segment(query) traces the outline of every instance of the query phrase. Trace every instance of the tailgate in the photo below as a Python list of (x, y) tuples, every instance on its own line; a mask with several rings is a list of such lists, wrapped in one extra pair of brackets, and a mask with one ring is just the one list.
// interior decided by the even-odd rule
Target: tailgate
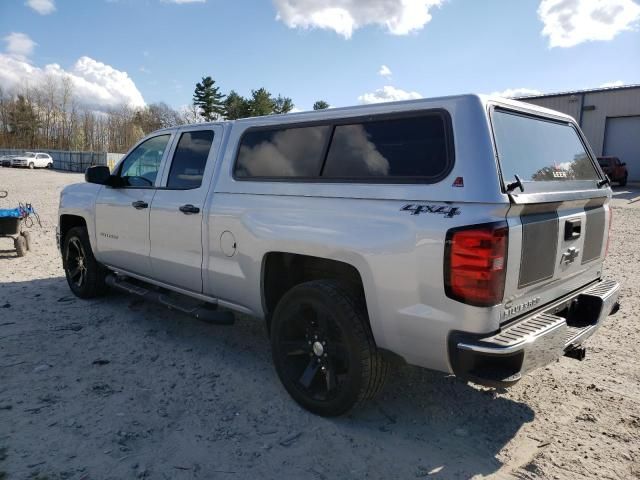
[(600, 278), (606, 249), (610, 219), (609, 199), (612, 192), (601, 182), (603, 176), (577, 126), (571, 121), (536, 116), (496, 108), (492, 113), (494, 136), (503, 179), (512, 201), (507, 217), (509, 228), (509, 242), (502, 322), (508, 321), (526, 312), (560, 298)]
[(604, 197), (555, 203), (513, 205), (508, 214), (509, 234), (509, 246), (505, 295), (505, 305), (502, 321), (509, 320), (527, 311), (562, 297), (600, 278), (606, 247), (610, 210), (608, 199)]

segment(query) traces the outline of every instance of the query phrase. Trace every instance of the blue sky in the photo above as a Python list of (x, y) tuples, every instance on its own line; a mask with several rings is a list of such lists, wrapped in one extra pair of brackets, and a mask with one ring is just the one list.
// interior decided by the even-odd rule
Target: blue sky
[[(309, 109), (315, 100), (324, 99), (336, 107), (372, 101), (473, 92), (484, 93), (524, 90), (547, 92), (596, 87), (613, 82), (640, 83), (640, 6), (636, 0), (517, 0), (277, 0), (1, 0), (0, 15), (0, 87), (10, 90), (18, 85), (42, 83), (43, 72), (61, 77), (69, 75), (84, 97), (101, 97), (95, 104), (105, 108), (112, 104), (164, 101), (177, 108), (190, 102), (194, 84), (204, 75), (211, 75), (225, 92), (234, 89), (245, 96), (259, 87), (291, 97), (298, 109)], [(379, 75), (382, 64), (392, 73)]]

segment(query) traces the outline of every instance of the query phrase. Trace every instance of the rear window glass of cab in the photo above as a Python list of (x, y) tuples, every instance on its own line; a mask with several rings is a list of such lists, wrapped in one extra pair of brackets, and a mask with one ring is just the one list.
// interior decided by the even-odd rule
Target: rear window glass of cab
[(400, 115), (334, 120), (308, 125), (289, 124), (276, 127), (260, 127), (248, 129), (241, 138), (233, 176), (239, 180), (300, 180), (395, 183), (400, 182), (431, 183), (439, 181), (448, 174), (453, 164), (453, 142), (450, 117), (444, 110), (431, 110)]

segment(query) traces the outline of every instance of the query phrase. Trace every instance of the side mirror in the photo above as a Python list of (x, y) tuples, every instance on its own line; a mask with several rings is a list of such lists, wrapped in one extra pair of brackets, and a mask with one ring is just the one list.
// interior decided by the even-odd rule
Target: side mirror
[(626, 162), (623, 162), (619, 165), (623, 166), (626, 166)]
[(95, 166), (88, 167), (85, 173), (85, 182), (102, 185), (108, 185), (111, 177), (110, 169), (106, 166), (99, 165)]

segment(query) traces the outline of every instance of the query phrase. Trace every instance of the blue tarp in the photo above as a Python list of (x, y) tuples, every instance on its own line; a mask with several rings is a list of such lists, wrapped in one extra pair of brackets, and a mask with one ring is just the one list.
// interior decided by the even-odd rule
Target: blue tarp
[(19, 207), (14, 209), (0, 209), (0, 218), (25, 218), (31, 214), (35, 213), (32, 207)]

